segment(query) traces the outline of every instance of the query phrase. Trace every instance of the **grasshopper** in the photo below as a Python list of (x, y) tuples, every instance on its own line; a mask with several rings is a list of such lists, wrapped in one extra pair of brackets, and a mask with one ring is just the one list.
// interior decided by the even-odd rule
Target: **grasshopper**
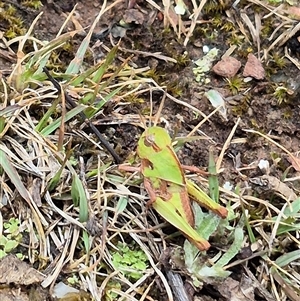
[(226, 218), (228, 213), (226, 209), (214, 201), (193, 182), (186, 178), (182, 167), (173, 148), (171, 139), (165, 129), (155, 126), (145, 130), (138, 142), (137, 153), (141, 161), (140, 171), (144, 179), (144, 186), (148, 193), (150, 199), (147, 204), (152, 206), (164, 219), (177, 228), (194, 244), (201, 250), (207, 250), (210, 246), (209, 242), (202, 238), (198, 232), (194, 229), (194, 215), (191, 206), (190, 197), (202, 206), (212, 211), (221, 217)]

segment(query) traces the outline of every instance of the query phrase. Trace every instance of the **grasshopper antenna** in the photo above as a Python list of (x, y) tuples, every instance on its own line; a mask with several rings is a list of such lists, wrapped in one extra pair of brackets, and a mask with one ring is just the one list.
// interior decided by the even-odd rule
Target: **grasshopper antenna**
[(164, 94), (161, 101), (157, 112), (154, 120), (154, 125), (156, 126), (161, 115), (162, 110), (165, 102), (166, 97), (166, 93), (164, 93)]

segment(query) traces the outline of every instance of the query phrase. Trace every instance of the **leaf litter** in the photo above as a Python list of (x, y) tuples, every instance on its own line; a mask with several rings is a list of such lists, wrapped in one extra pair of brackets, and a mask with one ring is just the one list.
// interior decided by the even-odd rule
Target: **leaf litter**
[[(23, 253), (23, 260), (29, 262), (45, 275), (41, 287), (53, 287), (62, 277), (67, 284), (75, 273), (78, 279), (73, 286), (87, 292), (96, 300), (163, 300), (175, 300), (184, 294), (186, 299), (251, 300), (299, 300), (299, 231), (298, 222), (299, 214), (297, 153), (299, 146), (297, 133), (298, 107), (290, 96), (279, 93), (289, 90), (287, 77), (295, 77), (299, 69), (298, 60), (290, 40), (300, 29), (290, 12), (293, 4), (262, 1), (235, 1), (232, 5), (226, 1), (170, 2), (130, 1), (128, 10), (123, 2), (97, 4), (81, 3), (68, 14), (67, 21), (47, 13), (50, 8), (46, 2), (43, 16), (36, 13), (25, 35), (10, 39), (2, 35), (1, 46), (10, 56), (1, 57), (1, 61), (16, 59), (16, 65), (1, 70), (1, 168), (1, 224), (13, 216), (18, 217), (24, 241), (13, 252)], [(208, 191), (212, 186), (205, 175), (210, 148), (215, 159), (220, 197), (230, 211), (230, 217), (222, 225), (209, 216), (203, 219), (210, 222), (200, 231), (214, 232), (210, 239), (213, 248), (205, 254), (191, 249), (178, 232), (144, 205), (147, 198), (138, 174), (124, 174), (118, 171), (110, 157), (77, 116), (84, 110), (125, 162), (135, 163), (135, 146), (143, 127), (155, 118), (162, 127), (167, 127), (172, 137), (180, 137), (186, 143), (177, 152), (183, 165), (194, 165), (204, 170), (201, 176), (191, 170), (187, 175)], [(245, 81), (239, 71), (235, 78), (225, 79), (207, 72), (210, 81), (200, 85), (193, 74), (194, 62), (204, 56), (201, 46), (218, 47), (220, 55), (228, 51), (245, 66), (248, 53), (254, 53), (261, 66), (260, 75)], [(95, 32), (102, 32), (100, 27), (111, 23), (115, 15), (120, 22), (125, 21), (126, 32), (120, 42), (107, 35), (90, 52)], [(42, 71), (45, 65), (60, 84), (63, 91), (83, 102), (71, 110), (65, 107), (65, 98), (59, 96)], [(135, 250), (146, 255), (146, 267), (139, 279), (132, 279), (121, 269), (120, 262), (132, 273), (136, 262)], [(218, 116), (219, 107), (214, 109), (204, 95), (213, 90), (216, 95), (222, 95), (222, 106), (226, 107), (227, 122)], [(37, 24), (44, 18), (57, 37), (47, 42), (37, 36), (46, 33)], [(175, 261), (162, 266), (160, 256), (167, 246), (178, 253)], [(173, 293), (168, 279), (178, 279), (182, 290), (191, 279), (193, 284), (187, 292)], [(95, 4), (99, 11), (90, 30), (90, 12), (95, 10)], [(262, 159), (270, 162), (267, 175), (259, 166)], [(127, 253), (116, 267), (113, 263), (113, 255), (120, 259), (122, 252)], [(207, 137), (201, 140), (187, 139), (187, 135)], [(231, 183), (232, 191), (222, 187), (225, 182)], [(82, 297), (79, 290), (74, 292), (73, 298)], [(164, 107), (159, 105), (163, 95), (166, 99)], [(78, 20), (74, 11), (79, 11), (81, 15)], [(273, 81), (274, 73), (281, 81)], [(75, 29), (62, 34), (73, 25)], [(134, 53), (134, 57), (126, 56), (128, 52)], [(4, 0), (0, 5), (9, 8)], [(117, 44), (119, 50), (112, 54)]]

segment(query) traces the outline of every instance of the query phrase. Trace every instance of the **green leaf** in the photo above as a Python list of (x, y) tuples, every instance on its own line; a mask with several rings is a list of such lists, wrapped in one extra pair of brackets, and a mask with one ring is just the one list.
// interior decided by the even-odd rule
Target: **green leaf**
[[(53, 122), (49, 125), (44, 128), (41, 132), (41, 133), (43, 136), (47, 136), (51, 134), (53, 132), (60, 127), (61, 123), (62, 117), (59, 117), (58, 119)], [(64, 120), (64, 122), (66, 122), (84, 110), (86, 107), (82, 105), (78, 104), (78, 106), (77, 106), (66, 113)]]
[(300, 250), (296, 250), (284, 254), (277, 258), (275, 262), (279, 267), (284, 267), (291, 263), (292, 262), (297, 262), (300, 258)]
[(15, 187), (16, 189), (22, 197), (24, 199), (29, 202), (29, 193), (23, 183), (17, 171), (11, 163), (5, 152), (1, 149), (0, 150), (0, 164), (3, 168), (3, 169)]
[(19, 231), (19, 227), (20, 221), (18, 219), (14, 218), (10, 218), (9, 221), (10, 222), (4, 223), (4, 228), (8, 230), (8, 233), (12, 233), (11, 234), (15, 233)]
[(201, 223), (197, 228), (197, 230), (196, 230), (203, 238), (207, 240), (216, 230), (220, 222), (220, 217), (210, 212), (203, 215), (203, 219)]
[(7, 253), (4, 251), (0, 249), (0, 259), (5, 257), (6, 255), (7, 257)]
[[(87, 108), (84, 113), (85, 113), (88, 119), (92, 118), (100, 111), (102, 107), (118, 93), (123, 87), (119, 87), (119, 88), (112, 91), (112, 92), (97, 103), (98, 102), (93, 102), (93, 106)], [(84, 96), (81, 102), (84, 104), (90, 103), (91, 98), (89, 97), (86, 98)]]
[(71, 151), (68, 151), (66, 154), (64, 159), (60, 167), (53, 177), (51, 179), (48, 184), (47, 189), (50, 192), (57, 187), (58, 184), (61, 178), (61, 175), (67, 163), (69, 163), (71, 164), (69, 160), (71, 155)]
[(40, 132), (45, 128), (48, 121), (52, 114), (57, 110), (57, 106), (59, 102), (59, 98), (57, 98), (52, 104), (51, 106), (43, 116), (40, 120), (38, 124), (36, 125), (35, 130), (39, 132)]
[(174, 8), (176, 14), (179, 15), (184, 15), (186, 11), (186, 9), (187, 9), (185, 4), (183, 0), (178, 0), (176, 6)]
[[(48, 55), (50, 55), (53, 51), (54, 50), (60, 47), (73, 37), (80, 30), (73, 30), (75, 31), (68, 32), (61, 35), (55, 38), (50, 42), (46, 44), (40, 49), (39, 50), (34, 52), (34, 54), (30, 59), (26, 65), (24, 70), (27, 70), (33, 66), (33, 65), (37, 65), (39, 66), (38, 73), (41, 73), (44, 66), (46, 65), (42, 65), (39, 63), (43, 60), (44, 64), (46, 64), (46, 62), (42, 59), (44, 58)], [(23, 74), (22, 79), (27, 81), (28, 77), (24, 75)]]
[(237, 227), (234, 232), (234, 240), (232, 244), (225, 254), (221, 257), (215, 265), (217, 267), (222, 267), (229, 263), (229, 261), (239, 253), (242, 247), (244, 238), (243, 229), (239, 227)]
[[(287, 225), (282, 224), (279, 224), (276, 234), (278, 235), (282, 235), (282, 234), (295, 231), (299, 231), (300, 229), (300, 224), (298, 223), (296, 224), (292, 224), (297, 220), (294, 218), (289, 218), (285, 220), (280, 221), (282, 222), (280, 223), (284, 223)], [(289, 224), (291, 225), (288, 225)]]
[(0, 132), (1, 134), (5, 126), (6, 122), (6, 118), (2, 116), (0, 116)]
[(60, 180), (63, 169), (64, 168), (59, 168), (59, 169), (51, 179), (48, 184), (48, 190), (49, 192), (53, 191), (58, 184)]
[(101, 66), (102, 62), (99, 63), (91, 67), (87, 70), (82, 73), (81, 73), (73, 79), (72, 78), (69, 82), (69, 85), (75, 87), (82, 85), (87, 78), (97, 70)]
[(209, 165), (208, 169), (209, 175), (208, 181), (209, 179), (209, 184), (210, 196), (214, 201), (218, 203), (219, 201), (219, 185), (216, 168), (215, 162), (213, 154), (213, 152), (210, 148), (209, 153)]
[(79, 194), (77, 187), (76, 181), (74, 176), (72, 183), (71, 188), (71, 197), (73, 201), (74, 206), (77, 207), (79, 206), (80, 197)]
[(213, 267), (205, 266), (202, 267), (197, 275), (199, 278), (205, 280), (205, 279), (214, 278), (222, 278), (224, 279), (228, 277), (231, 273), (231, 272), (225, 270), (220, 266), (218, 266), (214, 265)]
[(123, 196), (121, 197), (120, 197), (117, 203), (116, 210), (116, 214), (118, 214), (122, 212), (126, 209), (128, 202), (128, 197)]
[(114, 46), (107, 55), (105, 61), (97, 71), (93, 77), (93, 82), (98, 83), (101, 81), (104, 75), (107, 70), (111, 65), (116, 56), (117, 50), (118, 50), (118, 46)]
[(90, 243), (89, 234), (85, 231), (83, 231), (82, 237), (84, 244), (86, 253), (89, 254), (90, 249), (91, 245)]
[[(293, 216), (294, 218), (294, 216), (298, 217), (298, 215), (297, 215), (300, 210), (300, 198), (298, 198), (292, 202), (291, 203), (290, 205), (286, 206), (286, 208), (284, 210), (284, 215), (288, 216), (289, 217)], [(272, 218), (275, 219), (276, 219), (276, 217)]]
[(75, 206), (79, 206), (79, 221), (82, 222), (86, 222), (88, 219), (88, 202), (83, 185), (79, 178), (77, 174), (73, 174), (73, 179), (71, 189), (71, 196)]
[(1, 237), (0, 235), (0, 246), (5, 246), (8, 240), (3, 234)]
[(4, 247), (4, 251), (7, 253), (9, 253), (16, 248), (19, 244), (17, 241), (13, 240), (8, 240), (5, 246)]
[(133, 279), (138, 279), (142, 276), (143, 272), (147, 267), (147, 263), (148, 261), (147, 257), (142, 250), (137, 249), (139, 250), (134, 249), (132, 250), (127, 246), (129, 245), (122, 244), (118, 244), (118, 251), (113, 253), (112, 256), (112, 262), (115, 269), (119, 270), (126, 276)]
[(225, 102), (221, 94), (216, 90), (209, 90), (209, 91), (204, 93), (204, 95), (210, 102), (213, 107), (216, 108), (220, 107), (219, 112), (224, 118), (225, 119), (227, 120), (227, 116), (226, 111)]
[[(300, 227), (300, 223), (295, 223), (297, 220), (299, 216), (300, 206), (300, 198), (295, 199), (290, 205), (285, 208), (283, 214), (288, 217), (287, 218), (281, 220), (277, 230), (277, 235), (282, 235), (282, 234), (294, 231), (299, 231)], [(276, 221), (277, 217), (273, 217), (272, 220)]]
[(184, 248), (183, 246), (184, 252), (184, 257), (185, 265), (187, 269), (191, 269), (191, 271), (193, 267), (197, 257), (199, 253), (199, 251), (197, 247), (192, 244), (187, 240), (184, 243)]

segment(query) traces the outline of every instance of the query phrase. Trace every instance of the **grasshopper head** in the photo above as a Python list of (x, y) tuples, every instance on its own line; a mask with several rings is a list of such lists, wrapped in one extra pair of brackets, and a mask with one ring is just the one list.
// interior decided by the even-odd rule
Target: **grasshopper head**
[(139, 139), (137, 151), (139, 156), (142, 158), (146, 158), (150, 156), (154, 153), (160, 152), (163, 149), (167, 146), (171, 146), (171, 139), (166, 130), (160, 127), (151, 127), (145, 130), (145, 131)]

